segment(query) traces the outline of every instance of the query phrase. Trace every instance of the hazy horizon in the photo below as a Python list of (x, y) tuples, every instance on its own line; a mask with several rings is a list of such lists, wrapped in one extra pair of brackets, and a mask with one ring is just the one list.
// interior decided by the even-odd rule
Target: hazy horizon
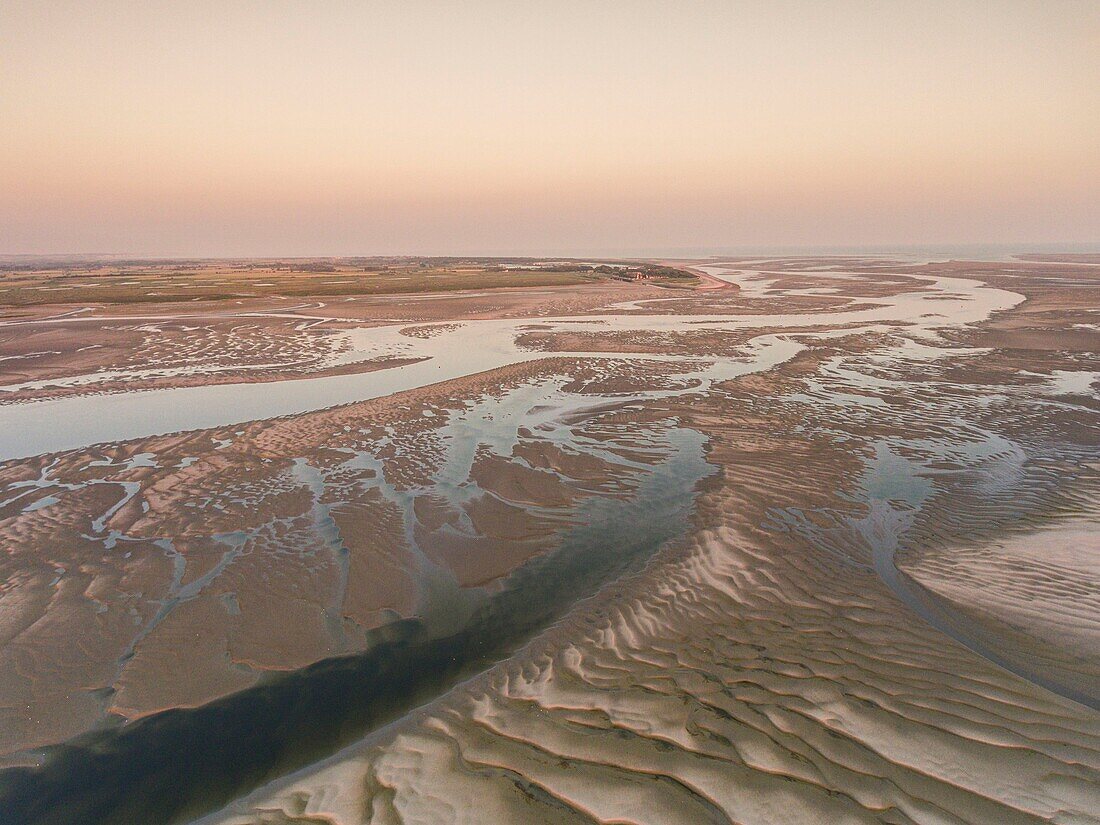
[(306, 252), (286, 255), (252, 254), (193, 255), (183, 252), (168, 254), (142, 254), (123, 251), (109, 252), (86, 251), (30, 252), (0, 252), (0, 259), (32, 259), (177, 260), (222, 260), (400, 258), (519, 258), (544, 259), (555, 258), (580, 260), (585, 258), (616, 259), (693, 258), (751, 256), (828, 256), (889, 254), (900, 255), (966, 255), (988, 257), (1030, 254), (1100, 254), (1100, 242), (1000, 243), (975, 243), (954, 244), (840, 245), (783, 245), (728, 247), (641, 248), (630, 250), (477, 250), (461, 252), (436, 251), (420, 252), (415, 250), (352, 252), (335, 254), (323, 252)]
[(517, 8), (505, 3), (284, 4), (13, 2), (0, 7), (0, 73), (0, 255), (116, 254), (137, 257), (260, 257), (386, 255), (642, 255), (659, 250), (886, 249), (975, 246), (1076, 247), (1100, 242), (1100, 109), (1089, 102), (1100, 98), (1100, 5), (1066, 1), (1042, 5), (1006, 0), (996, 3), (633, 3)]

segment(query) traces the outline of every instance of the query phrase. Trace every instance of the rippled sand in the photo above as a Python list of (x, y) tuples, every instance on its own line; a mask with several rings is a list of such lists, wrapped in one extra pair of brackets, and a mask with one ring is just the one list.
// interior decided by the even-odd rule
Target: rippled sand
[[(1032, 262), (933, 264), (799, 259), (698, 264), (738, 287), (539, 322), (508, 329), (537, 360), (326, 412), (125, 445), (113, 459), (153, 454), (158, 467), (132, 467), (111, 481), (138, 483), (132, 505), (105, 516), (107, 483), (69, 489), (90, 457), (85, 452), (9, 463), (1, 468), (8, 487), (52, 473), (33, 495), (60, 499), (8, 515), (8, 534), (19, 539), (4, 597), (28, 616), (4, 649), (30, 695), (67, 677), (33, 652), (51, 650), (47, 630), (98, 622), (64, 581), (33, 585), (24, 565), (66, 521), (73, 537), (104, 517), (77, 565), (85, 595), (129, 575), (164, 581), (156, 539), (264, 528), (265, 549), (234, 557), (141, 637), (85, 630), (84, 666), (9, 739), (8, 752), (36, 762), (32, 749), (86, 730), (105, 709), (135, 717), (169, 706), (191, 706), (256, 683), (258, 670), (299, 668), (337, 653), (370, 650), (375, 641), (360, 631), (429, 615), (436, 634), (465, 622), (457, 594), (528, 594), (514, 579), (538, 559), (553, 560), (569, 530), (609, 524), (593, 548), (626, 548), (632, 518), (609, 520), (616, 503), (687, 496), (691, 508), (671, 541), (570, 594), (566, 568), (549, 617), (484, 664), (464, 647), (471, 669), (350, 736), (335, 736), (291, 776), (260, 776), (231, 791), (243, 796), (205, 819), (209, 823), (696, 822), (1096, 822), (1100, 804), (1100, 349), (1095, 323), (1100, 266)], [(82, 772), (91, 757), (47, 753), (42, 768), (0, 775), (0, 791), (51, 798), (60, 821), (77, 821), (60, 764)], [(105, 572), (123, 544), (103, 546), (111, 528), (142, 542), (146, 561)], [(93, 667), (124, 675), (86, 708), (75, 700)], [(285, 551), (336, 531), (354, 574), (339, 574), (339, 553)], [(660, 467), (690, 460), (694, 434), (706, 463), (645, 490)], [(468, 626), (501, 639), (522, 610), (512, 607)], [(221, 506), (199, 530), (185, 503), (219, 489)], [(225, 793), (196, 787), (186, 814), (226, 803)], [(457, 326), (414, 339), (430, 350), (463, 333)], [(138, 614), (160, 603), (130, 584)], [(126, 786), (128, 803), (144, 805), (141, 786)], [(684, 315), (665, 329), (653, 318)], [(44, 720), (55, 733), (34, 738)]]

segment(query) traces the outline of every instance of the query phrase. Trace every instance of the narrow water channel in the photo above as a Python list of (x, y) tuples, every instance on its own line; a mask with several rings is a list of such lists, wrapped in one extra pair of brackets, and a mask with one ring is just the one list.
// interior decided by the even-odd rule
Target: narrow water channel
[(166, 823), (187, 821), (224, 805), (262, 783), (320, 759), (345, 744), (400, 717), (511, 654), (606, 583), (640, 568), (655, 551), (685, 530), (699, 482), (709, 474), (702, 435), (690, 429), (669, 431), (669, 458), (644, 474), (630, 497), (597, 497), (581, 506), (576, 525), (563, 533), (558, 549), (528, 562), (507, 578), (502, 589), (486, 599), (464, 626), (447, 635), (432, 635), (420, 620), (402, 620), (379, 629), (365, 653), (326, 660), (199, 708), (170, 710), (119, 728), (94, 732), (49, 750), (41, 767), (0, 771), (0, 807), (6, 823), (57, 825), (105, 823)]

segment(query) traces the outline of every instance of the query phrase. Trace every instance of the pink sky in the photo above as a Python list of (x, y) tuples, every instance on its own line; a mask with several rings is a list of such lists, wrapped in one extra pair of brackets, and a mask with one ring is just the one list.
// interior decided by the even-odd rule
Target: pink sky
[(0, 253), (118, 252), (139, 255), (248, 255), (628, 252), (678, 247), (1100, 241), (1100, 4), (1093, 2), (549, 2), (69, 2), (8, 0), (0, 5)]

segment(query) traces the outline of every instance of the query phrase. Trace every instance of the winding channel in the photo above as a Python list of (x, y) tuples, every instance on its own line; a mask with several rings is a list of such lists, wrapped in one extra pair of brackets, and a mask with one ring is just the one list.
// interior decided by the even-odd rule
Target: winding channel
[[(660, 548), (686, 530), (698, 485), (713, 469), (705, 460), (703, 437), (693, 430), (669, 425), (658, 439), (665, 458), (648, 471), (628, 498), (596, 497), (583, 504), (574, 525), (563, 530), (556, 550), (532, 560), (507, 577), (499, 591), (464, 609), (468, 619), (445, 632), (423, 620), (399, 620), (376, 630), (364, 652), (323, 661), (198, 708), (169, 710), (116, 729), (96, 731), (49, 750), (41, 767), (0, 771), (0, 808), (19, 822), (175, 822), (213, 810), (265, 781), (315, 761), (340, 746), (405, 715), (516, 650), (601, 587), (640, 568)], [(694, 388), (773, 368), (805, 349), (799, 337), (822, 338), (881, 330), (901, 331), (906, 339), (896, 357), (935, 338), (938, 328), (971, 325), (1021, 302), (1022, 296), (965, 278), (910, 276), (925, 282), (923, 290), (883, 299), (860, 299), (861, 309), (804, 315), (659, 315), (626, 305), (607, 315), (473, 321), (440, 325), (438, 334), (422, 339), (401, 334), (409, 322), (354, 331), (354, 353), (361, 358), (397, 357), (423, 360), (371, 373), (265, 383), (226, 384), (83, 396), (0, 406), (0, 461), (99, 444), (296, 414), (389, 395), (514, 364), (544, 359), (667, 360), (695, 363)], [(541, 330), (608, 333), (637, 331), (768, 330), (750, 340), (739, 357), (641, 355), (633, 353), (543, 352), (521, 348), (516, 338), (535, 326)], [(900, 599), (936, 626), (988, 657), (951, 623), (936, 620), (894, 566), (886, 546), (876, 553), (875, 568)], [(712, 276), (730, 280), (753, 277), (711, 266)]]
[[(375, 372), (260, 383), (223, 384), (86, 395), (0, 406), (0, 461), (175, 432), (216, 427), (307, 412), (377, 398), (518, 363), (550, 358), (654, 359), (658, 355), (570, 352), (544, 353), (517, 346), (516, 337), (531, 326), (582, 332), (679, 331), (764, 329), (779, 333), (807, 327), (845, 326), (845, 335), (907, 324), (909, 336), (929, 335), (934, 328), (971, 324), (1022, 301), (1022, 296), (962, 278), (911, 276), (927, 282), (927, 290), (859, 303), (879, 303), (877, 307), (841, 312), (788, 315), (657, 315), (638, 313), (546, 318), (465, 321), (455, 328), (440, 323), (438, 335), (415, 339), (400, 333), (411, 323), (357, 329), (353, 346), (362, 359), (385, 357), (422, 358), (418, 362)], [(796, 354), (802, 348), (773, 333), (753, 339), (747, 362), (724, 359), (718, 366), (727, 378), (775, 366)], [(80, 321), (95, 320), (86, 315)]]

